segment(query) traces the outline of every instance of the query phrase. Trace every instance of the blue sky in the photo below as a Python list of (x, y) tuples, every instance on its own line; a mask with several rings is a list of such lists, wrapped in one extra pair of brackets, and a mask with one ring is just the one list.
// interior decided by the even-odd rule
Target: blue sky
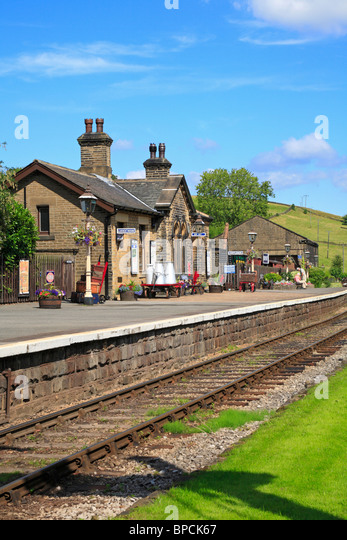
[(6, 142), (6, 148), (0, 146), (0, 158), (8, 166), (24, 167), (36, 158), (75, 169), (80, 167), (80, 151), (76, 138), (84, 132), (84, 118), (105, 118), (104, 130), (114, 139), (112, 150), (112, 171), (121, 178), (141, 176), (150, 142), (166, 143), (166, 157), (173, 163), (172, 172), (185, 174), (193, 195), (202, 171), (218, 168), (247, 168), (261, 180), (271, 180), (278, 202), (301, 205), (341, 215), (347, 214), (347, 120), (346, 116), (347, 64), (347, 0), (157, 0), (77, 0), (52, 3), (45, 0), (13, 0), (2, 7), (0, 67), (0, 143)]

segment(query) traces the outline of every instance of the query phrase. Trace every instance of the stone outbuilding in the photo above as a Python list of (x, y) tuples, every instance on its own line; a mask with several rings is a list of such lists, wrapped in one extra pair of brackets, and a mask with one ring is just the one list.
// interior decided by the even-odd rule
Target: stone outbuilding
[(283, 267), (282, 261), (287, 254), (286, 248), (286, 244), (290, 246), (289, 256), (293, 258), (296, 266), (300, 265), (303, 260), (309, 260), (312, 265), (316, 265), (318, 258), (318, 244), (311, 240), (288, 229), (259, 216), (255, 216), (237, 226), (226, 231), (216, 239), (227, 238), (227, 248), (230, 264), (245, 261), (247, 252), (250, 248), (249, 232), (253, 232), (257, 233), (253, 246), (258, 255), (257, 263), (264, 266), (264, 262), (270, 267)]
[[(96, 229), (104, 234), (102, 244), (92, 248), (92, 264), (108, 264), (103, 293), (107, 296), (113, 296), (120, 283), (132, 280), (139, 282), (146, 280), (146, 267), (158, 260), (168, 262), (175, 261), (177, 274), (185, 272), (194, 273), (194, 263), (187, 254), (193, 252), (192, 235), (201, 218), (196, 210), (184, 175), (170, 174), (171, 164), (165, 155), (166, 149), (162, 142), (159, 146), (159, 155), (155, 143), (150, 145), (150, 156), (144, 163), (146, 177), (133, 180), (119, 179), (112, 174), (111, 161), (112, 138), (104, 132), (104, 119), (96, 119), (97, 130), (93, 133), (93, 119), (86, 119), (85, 132), (77, 139), (81, 152), (81, 166), (78, 171), (37, 159), (17, 173), (17, 198), (35, 217), (39, 230), (39, 240), (37, 244), (37, 252), (47, 256), (47, 265), (53, 265), (53, 259), (59, 261), (63, 268), (59, 285), (66, 290), (68, 297), (75, 288), (75, 284), (85, 273), (85, 247), (76, 245), (70, 234), (73, 228), (80, 225), (85, 217), (80, 207), (79, 198), (88, 187), (97, 198), (96, 209), (92, 217)], [(204, 216), (203, 230), (205, 235), (202, 241), (207, 245), (211, 217)]]

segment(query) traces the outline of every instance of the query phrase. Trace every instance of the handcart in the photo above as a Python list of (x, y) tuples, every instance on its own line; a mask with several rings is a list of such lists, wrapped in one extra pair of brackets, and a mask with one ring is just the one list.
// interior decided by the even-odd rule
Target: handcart
[[(99, 263), (91, 266), (91, 291), (95, 299), (95, 296), (100, 304), (104, 303), (106, 299), (105, 295), (99, 294), (101, 293), (108, 265), (107, 261), (104, 266)], [(76, 293), (72, 292), (71, 301), (78, 303), (83, 303), (84, 299), (84, 295), (86, 291), (86, 281), (82, 279), (76, 283)]]
[(257, 283), (257, 272), (252, 272), (248, 273), (242, 273), (240, 274), (239, 287), (239, 291), (243, 290), (245, 293), (246, 287), (247, 284), (252, 292), (255, 292)]
[(92, 265), (91, 269), (92, 273), (91, 277), (92, 287), (94, 286), (97, 290), (97, 294), (99, 294), (99, 303), (103, 303), (107, 300), (106, 299), (105, 295), (101, 295), (100, 292), (101, 293), (108, 265), (107, 261), (104, 266), (99, 263), (96, 265)]
[(155, 298), (157, 293), (165, 293), (165, 297), (168, 298), (172, 296), (180, 297), (182, 290), (182, 283), (168, 284), (158, 284), (154, 283), (152, 284), (144, 284), (140, 285), (143, 287), (145, 297), (150, 298)]

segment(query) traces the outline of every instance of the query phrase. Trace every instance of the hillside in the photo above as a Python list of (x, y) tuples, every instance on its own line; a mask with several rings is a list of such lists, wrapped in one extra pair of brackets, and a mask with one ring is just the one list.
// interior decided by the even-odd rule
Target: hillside
[[(269, 203), (269, 219), (273, 222), (306, 237), (319, 244), (319, 266), (324, 266), (329, 269), (335, 255), (345, 256), (345, 272), (347, 268), (347, 226), (342, 225), (342, 217), (308, 208), (298, 207), (293, 208), (289, 205), (274, 203)], [(345, 249), (342, 247), (345, 243)]]
[[(307, 238), (319, 244), (319, 266), (324, 266), (328, 271), (335, 255), (339, 255), (345, 258), (345, 267), (344, 271), (347, 272), (347, 226), (342, 225), (342, 217), (337, 215), (331, 214), (316, 210), (297, 206), (293, 208), (286, 204), (270, 202), (268, 217), (271, 221)], [(211, 226), (211, 238), (223, 232), (223, 227), (215, 227)], [(197, 198), (193, 197), (195, 204)]]

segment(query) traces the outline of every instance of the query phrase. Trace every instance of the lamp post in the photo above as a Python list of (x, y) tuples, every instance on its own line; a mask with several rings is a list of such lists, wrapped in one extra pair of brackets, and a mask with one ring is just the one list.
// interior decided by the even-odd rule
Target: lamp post
[[(253, 251), (253, 245), (256, 239), (257, 235), (257, 233), (253, 231), (252, 231), (248, 233), (249, 240), (251, 244), (251, 251)], [(254, 272), (254, 258), (252, 255), (251, 263), (252, 273)]]
[[(85, 221), (86, 225), (86, 230), (89, 230), (90, 226), (90, 215), (94, 212), (96, 205), (97, 198), (93, 195), (88, 185), (86, 189), (84, 194), (79, 197), (81, 208), (84, 213), (86, 217)], [(86, 267), (86, 290), (84, 298), (84, 305), (93, 305), (93, 297), (91, 289), (91, 250), (90, 243), (87, 244)]]
[[(206, 264), (205, 247), (205, 243), (203, 239), (206, 235), (204, 231), (205, 227), (205, 224), (200, 213), (198, 213), (197, 218), (193, 225), (193, 236), (197, 238), (196, 262), (196, 269), (199, 274), (206, 274), (207, 272)], [(193, 268), (194, 266), (194, 259), (193, 261)]]
[[(288, 258), (289, 256), (289, 254), (291, 246), (288, 242), (288, 244), (285, 244), (285, 249), (287, 256)], [(288, 278), (288, 260), (287, 258), (286, 271), (286, 275)]]

